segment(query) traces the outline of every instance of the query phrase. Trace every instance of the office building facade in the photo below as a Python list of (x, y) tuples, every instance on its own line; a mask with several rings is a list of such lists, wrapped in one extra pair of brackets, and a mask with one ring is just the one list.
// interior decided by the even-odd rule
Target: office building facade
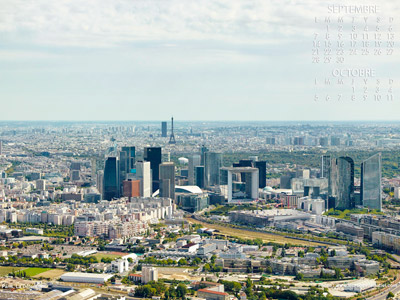
[(204, 166), (197, 166), (195, 169), (195, 185), (196, 185), (201, 188), (203, 188), (205, 187), (204, 183), (205, 177)]
[(163, 121), (161, 124), (161, 136), (163, 137), (167, 137), (167, 122)]
[(222, 162), (223, 158), (222, 153), (210, 152), (205, 152), (205, 184), (206, 187), (210, 187), (212, 186), (219, 185), (220, 181), (219, 179), (220, 169), (222, 166)]
[(331, 163), (331, 157), (328, 155), (323, 155), (321, 158), (321, 178), (328, 178), (329, 176), (330, 167)]
[(254, 163), (256, 168), (258, 169), (259, 173), (259, 188), (265, 188), (266, 186), (266, 161), (255, 161)]
[(341, 157), (336, 159), (332, 159), (330, 167), (328, 185), (328, 195), (330, 198), (330, 203), (329, 208), (333, 207), (336, 209), (349, 209), (354, 208), (354, 161), (349, 157)]
[(381, 180), (381, 154), (379, 153), (370, 157), (362, 162), (361, 167), (361, 202), (364, 207), (371, 209), (382, 210)]
[(189, 156), (188, 169), (188, 181), (189, 185), (194, 185), (195, 183), (195, 169), (196, 167), (201, 165), (201, 156), (198, 154), (193, 155)]
[(140, 189), (141, 181), (139, 180), (132, 180), (131, 179), (123, 181), (123, 196), (126, 197), (140, 197)]
[(153, 193), (157, 190), (159, 189), (159, 165), (161, 164), (162, 160), (162, 152), (161, 147), (145, 147), (144, 150), (144, 160), (150, 162), (150, 166), (152, 173), (152, 191)]
[(117, 157), (111, 157), (111, 156), (106, 159), (103, 177), (103, 198), (110, 201), (114, 198), (118, 198), (119, 196), (120, 185), (119, 182), (119, 161)]
[(175, 166), (173, 162), (163, 162), (159, 167), (160, 191), (160, 197), (165, 197), (173, 199), (175, 199)]
[(151, 163), (147, 161), (137, 161), (136, 164), (136, 173), (135, 178), (136, 178), (141, 181), (140, 182), (140, 196), (145, 197), (150, 197), (152, 194), (152, 186), (151, 167)]

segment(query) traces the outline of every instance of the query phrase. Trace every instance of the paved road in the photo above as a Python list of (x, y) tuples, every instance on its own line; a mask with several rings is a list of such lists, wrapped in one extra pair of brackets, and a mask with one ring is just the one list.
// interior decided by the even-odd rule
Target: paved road
[(392, 286), (387, 290), (374, 296), (368, 298), (366, 299), (373, 300), (385, 300), (387, 296), (390, 291), (394, 294), (400, 292), (400, 283), (398, 283)]

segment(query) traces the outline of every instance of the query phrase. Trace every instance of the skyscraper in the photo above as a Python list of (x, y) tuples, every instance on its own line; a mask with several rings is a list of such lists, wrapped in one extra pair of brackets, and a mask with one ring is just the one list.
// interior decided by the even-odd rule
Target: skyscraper
[(134, 169), (136, 157), (136, 151), (134, 146), (125, 146), (121, 148), (121, 151), (126, 152), (126, 172), (129, 173), (130, 173), (132, 169)]
[[(128, 168), (127, 157), (127, 152), (125, 151), (119, 151), (119, 182), (122, 183), (127, 179), (127, 172)], [(121, 184), (120, 189), (120, 194), (124, 193), (123, 192), (123, 184)]]
[(329, 173), (331, 161), (331, 157), (328, 155), (323, 155), (321, 158), (321, 178), (327, 178), (329, 177)]
[(276, 141), (275, 137), (267, 137), (266, 140), (266, 144), (271, 145), (275, 145)]
[(188, 179), (189, 185), (194, 185), (195, 183), (195, 169), (196, 167), (201, 165), (201, 157), (199, 154), (196, 154), (189, 156), (188, 169)]
[(349, 157), (341, 157), (337, 159), (332, 159), (330, 167), (328, 185), (328, 195), (335, 203), (331, 205), (336, 209), (349, 209), (354, 208), (354, 161)]
[(293, 145), (304, 145), (304, 137), (294, 137)]
[(150, 197), (152, 194), (152, 190), (151, 169), (151, 163), (147, 161), (140, 161), (136, 162), (136, 178), (140, 180), (140, 195), (143, 197)]
[[(104, 191), (103, 187), (104, 181), (104, 172), (103, 170), (99, 170), (97, 173), (96, 180), (96, 185), (97, 189), (101, 195)], [(104, 199), (104, 197), (101, 198)]]
[(259, 172), (259, 188), (263, 188), (266, 187), (266, 161), (256, 161), (255, 163), (255, 167), (258, 168)]
[(135, 155), (136, 155), (134, 146), (125, 146), (121, 148), (121, 151), (119, 151), (119, 174), (120, 190), (120, 194), (124, 193), (123, 192), (123, 186), (122, 182), (126, 180), (128, 176), (127, 175), (134, 169), (135, 165)]
[(201, 165), (204, 166), (205, 162), (205, 153), (208, 152), (208, 148), (204, 145), (202, 145), (200, 150), (201, 160)]
[(103, 198), (106, 200), (112, 200), (112, 198), (118, 198), (119, 196), (120, 187), (119, 180), (119, 162), (117, 157), (110, 157), (112, 156), (108, 157), (105, 163), (104, 173), (103, 178)]
[(159, 166), (161, 163), (162, 159), (162, 152), (161, 147), (145, 147), (144, 150), (144, 160), (150, 162), (150, 166), (152, 173), (152, 192), (155, 192), (158, 188), (159, 190)]
[(219, 170), (222, 166), (222, 153), (210, 152), (205, 152), (205, 185), (207, 188), (211, 186), (218, 185), (219, 185), (220, 182), (219, 177), (220, 170)]
[(339, 146), (341, 145), (341, 141), (340, 137), (338, 137), (332, 136), (331, 139), (331, 146)]
[(323, 147), (327, 147), (329, 144), (329, 142), (328, 137), (320, 137), (319, 140), (319, 145)]
[(175, 166), (173, 162), (165, 162), (161, 164), (160, 164), (159, 168), (160, 190), (160, 194), (159, 192), (160, 197), (167, 197), (173, 199), (175, 199)]
[(161, 123), (161, 136), (163, 137), (167, 137), (167, 122), (162, 121), (164, 122)]
[(196, 185), (201, 188), (203, 188), (205, 187), (204, 184), (205, 177), (204, 166), (199, 166), (195, 167), (195, 185)]
[(361, 167), (361, 202), (363, 206), (370, 209), (382, 210), (381, 183), (381, 152), (370, 157), (362, 162)]
[(97, 166), (97, 160), (94, 158), (92, 158), (91, 161), (91, 179), (92, 183), (96, 182)]

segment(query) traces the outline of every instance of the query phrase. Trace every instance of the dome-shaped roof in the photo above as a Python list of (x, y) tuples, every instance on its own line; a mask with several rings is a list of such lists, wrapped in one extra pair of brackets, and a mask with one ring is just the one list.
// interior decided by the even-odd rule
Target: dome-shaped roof
[(188, 161), (188, 159), (184, 157), (179, 157), (181, 158), (178, 158), (179, 163), (182, 164), (188, 164), (189, 159)]

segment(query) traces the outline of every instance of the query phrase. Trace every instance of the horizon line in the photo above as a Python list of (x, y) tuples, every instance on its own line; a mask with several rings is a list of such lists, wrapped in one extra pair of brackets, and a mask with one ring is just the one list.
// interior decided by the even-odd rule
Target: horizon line
[[(324, 123), (331, 122), (386, 122), (400, 122), (400, 120), (379, 120), (381, 119), (373, 120), (366, 120), (362, 119), (358, 120), (311, 120), (304, 119), (300, 120), (186, 120), (184, 119), (180, 120), (176, 120), (174, 117), (174, 122), (234, 122), (320, 122)], [(170, 120), (166, 119), (152, 120), (151, 119), (147, 120), (91, 120), (67, 120), (69, 119), (61, 120), (43, 120), (36, 119), (38, 120), (0, 120), (0, 123), (15, 122), (50, 122), (54, 123), (61, 122), (71, 122), (75, 123), (82, 122), (165, 122), (170, 123)]]

